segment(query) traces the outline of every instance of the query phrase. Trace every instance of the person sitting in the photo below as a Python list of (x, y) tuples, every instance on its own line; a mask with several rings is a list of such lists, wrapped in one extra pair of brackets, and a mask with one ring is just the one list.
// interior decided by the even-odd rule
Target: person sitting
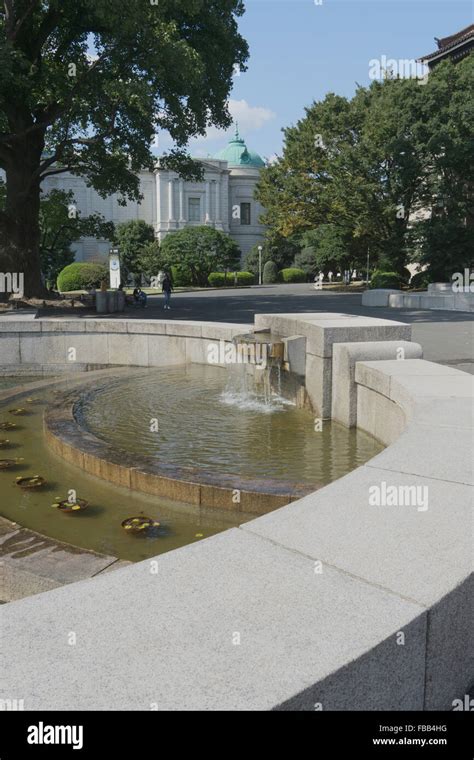
[(135, 305), (139, 308), (147, 308), (147, 294), (142, 291), (140, 287), (136, 287), (133, 292), (133, 296)]

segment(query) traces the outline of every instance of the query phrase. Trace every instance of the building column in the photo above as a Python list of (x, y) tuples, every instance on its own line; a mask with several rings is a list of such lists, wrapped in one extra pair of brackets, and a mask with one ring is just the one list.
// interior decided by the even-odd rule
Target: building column
[(185, 223), (186, 221), (184, 207), (184, 181), (180, 178), (179, 185), (179, 223)]
[(169, 178), (168, 185), (168, 219), (170, 223), (175, 223), (174, 208), (174, 180)]
[(215, 183), (216, 187), (216, 223), (222, 228), (221, 209), (221, 181), (219, 176)]
[(208, 179), (206, 182), (206, 201), (205, 199), (206, 204), (205, 223), (209, 224), (211, 220), (210, 205), (210, 182)]

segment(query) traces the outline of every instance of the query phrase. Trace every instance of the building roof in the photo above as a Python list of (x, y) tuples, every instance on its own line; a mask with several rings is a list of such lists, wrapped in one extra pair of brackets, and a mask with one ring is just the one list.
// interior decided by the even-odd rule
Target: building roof
[(249, 150), (246, 145), (244, 140), (239, 136), (238, 125), (236, 125), (236, 130), (234, 138), (230, 140), (227, 146), (216, 154), (213, 158), (228, 162), (229, 168), (237, 167), (248, 168), (261, 168), (265, 166), (265, 162), (258, 153)]
[(450, 57), (457, 60), (465, 56), (474, 45), (474, 24), (471, 24), (458, 32), (447, 37), (439, 39), (435, 39), (439, 49), (419, 59), (430, 63), (434, 63), (445, 58)]

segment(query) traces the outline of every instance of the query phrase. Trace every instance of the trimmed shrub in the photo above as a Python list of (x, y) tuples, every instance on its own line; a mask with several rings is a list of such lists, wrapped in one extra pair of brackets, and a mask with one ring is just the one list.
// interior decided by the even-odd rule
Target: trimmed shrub
[(227, 284), (231, 284), (230, 277), (226, 283), (225, 273), (221, 272), (211, 272), (208, 277), (208, 282), (211, 287), (221, 287)]
[(230, 287), (236, 284), (239, 286), (249, 286), (253, 284), (255, 279), (253, 273), (249, 272), (228, 272), (227, 276), (222, 272), (214, 272), (209, 275), (208, 280), (210, 287), (221, 287), (225, 286)]
[(278, 282), (278, 270), (276, 264), (272, 261), (267, 261), (264, 266), (263, 271), (263, 275), (262, 279), (264, 284), (273, 284)]
[(81, 290), (90, 290), (94, 288), (99, 288), (102, 281), (109, 282), (109, 273), (108, 268), (104, 264), (88, 262), (75, 262), (65, 267), (59, 274), (57, 280), (57, 287), (60, 292), (65, 292)]
[(177, 266), (173, 265), (171, 268), (171, 276), (172, 282), (174, 287), (188, 287), (192, 285), (192, 277), (191, 273), (187, 270)]
[(305, 271), (301, 269), (292, 267), (294, 268), (286, 268), (280, 271), (280, 277), (284, 283), (301, 283), (307, 281), (307, 275)]
[(237, 283), (240, 287), (245, 285), (248, 286), (253, 285), (255, 281), (255, 277), (253, 273), (245, 271), (240, 271), (242, 272), (237, 272)]
[(372, 289), (400, 289), (402, 284), (402, 278), (397, 272), (385, 272), (377, 270), (373, 272), (369, 287)]

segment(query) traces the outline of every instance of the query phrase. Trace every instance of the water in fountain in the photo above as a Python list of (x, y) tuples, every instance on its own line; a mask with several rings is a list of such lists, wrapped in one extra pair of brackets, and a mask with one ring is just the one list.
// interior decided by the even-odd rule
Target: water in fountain
[[(282, 410), (286, 406), (295, 406), (294, 402), (286, 399), (281, 395), (281, 370), (280, 365), (269, 364), (261, 368), (255, 368), (253, 374), (249, 370), (249, 365), (236, 363), (228, 366), (228, 377), (226, 386), (220, 397), (221, 402), (230, 406), (234, 406), (243, 411), (253, 411), (268, 414)], [(272, 380), (275, 375), (276, 383)]]

